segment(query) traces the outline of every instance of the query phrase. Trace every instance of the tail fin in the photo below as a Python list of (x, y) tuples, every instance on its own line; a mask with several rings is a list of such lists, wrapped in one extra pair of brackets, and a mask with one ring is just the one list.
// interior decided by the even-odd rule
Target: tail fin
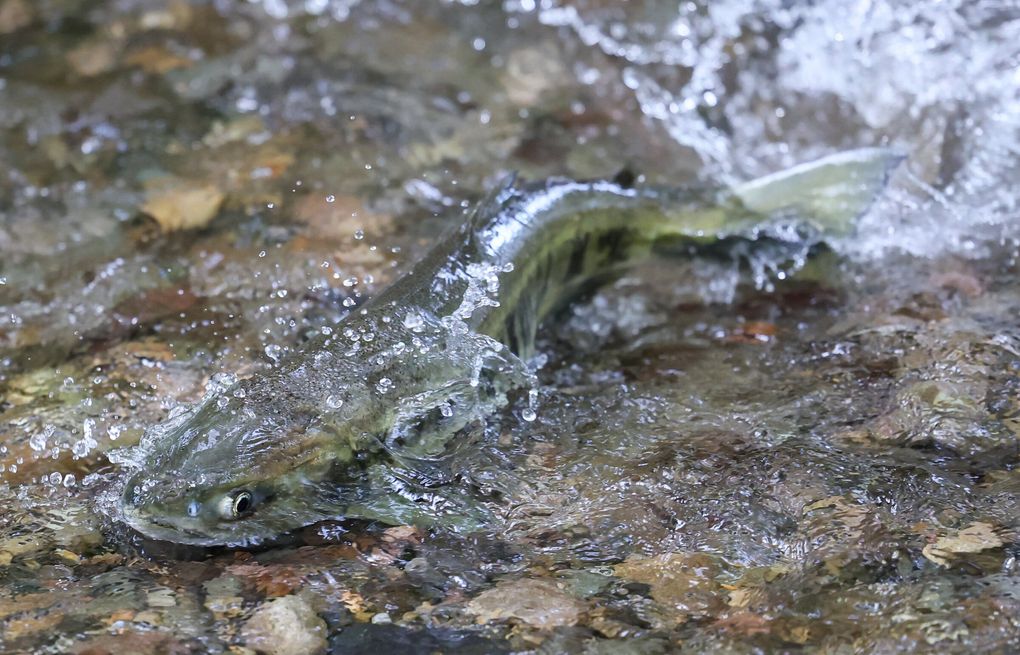
[(745, 183), (735, 188), (734, 193), (747, 208), (757, 213), (769, 214), (781, 211), (792, 211), (828, 234), (845, 234), (850, 231), (856, 218), (865, 212), (885, 186), (891, 172), (905, 157), (893, 150), (882, 148), (864, 148), (838, 153)]

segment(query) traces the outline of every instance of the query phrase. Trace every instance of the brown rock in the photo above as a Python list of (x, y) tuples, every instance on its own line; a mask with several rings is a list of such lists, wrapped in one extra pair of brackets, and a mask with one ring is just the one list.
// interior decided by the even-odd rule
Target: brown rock
[(249, 648), (272, 655), (312, 655), (326, 651), (326, 624), (305, 600), (298, 596), (285, 596), (260, 606), (242, 628), (242, 637)]
[(724, 607), (724, 593), (715, 578), (720, 572), (719, 562), (709, 554), (694, 552), (688, 553), (678, 552), (649, 557), (632, 556), (614, 567), (614, 572), (617, 577), (650, 585), (652, 599), (688, 614), (701, 614)]
[(158, 46), (147, 46), (127, 54), (124, 63), (130, 66), (136, 66), (149, 73), (162, 74), (177, 69), (190, 67), (195, 63), (190, 59), (179, 55), (165, 48)]
[(485, 623), (496, 620), (516, 619), (539, 629), (549, 629), (561, 626), (569, 626), (577, 623), (585, 607), (582, 603), (559, 588), (555, 582), (550, 580), (522, 579), (500, 582), (497, 586), (480, 594), (467, 605), (467, 611), (476, 615), (479, 623)]
[(33, 19), (33, 13), (30, 4), (25, 0), (5, 0), (0, 3), (0, 34), (7, 34), (12, 33), (23, 27), (29, 25)]
[(378, 232), (391, 220), (389, 216), (378, 214), (367, 209), (358, 197), (347, 195), (334, 196), (321, 193), (307, 195), (298, 200), (293, 209), (293, 216), (299, 222), (308, 226), (309, 232), (313, 236), (339, 240), (351, 238), (358, 230)]
[(215, 217), (223, 203), (225, 195), (220, 189), (210, 184), (203, 184), (177, 178), (168, 178), (159, 180), (151, 186), (141, 210), (153, 218), (165, 232), (203, 227)]
[(110, 41), (89, 41), (69, 51), (66, 56), (68, 63), (77, 74), (86, 77), (93, 77), (109, 71), (114, 67), (119, 47)]

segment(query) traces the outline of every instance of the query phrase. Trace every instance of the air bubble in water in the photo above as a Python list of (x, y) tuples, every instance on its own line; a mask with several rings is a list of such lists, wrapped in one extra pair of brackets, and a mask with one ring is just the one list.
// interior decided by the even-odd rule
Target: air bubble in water
[(337, 409), (341, 408), (344, 403), (343, 399), (337, 395), (329, 395), (326, 399), (326, 404), (329, 408), (333, 409)]

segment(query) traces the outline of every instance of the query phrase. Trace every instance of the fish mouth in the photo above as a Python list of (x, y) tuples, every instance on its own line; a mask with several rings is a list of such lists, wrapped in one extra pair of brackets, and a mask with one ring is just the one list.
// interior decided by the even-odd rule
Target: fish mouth
[(200, 546), (208, 546), (231, 545), (234, 541), (241, 542), (245, 540), (242, 535), (235, 535), (218, 537), (206, 531), (161, 517), (149, 514), (127, 504), (123, 504), (121, 508), (121, 518), (127, 526), (147, 538), (160, 541)]

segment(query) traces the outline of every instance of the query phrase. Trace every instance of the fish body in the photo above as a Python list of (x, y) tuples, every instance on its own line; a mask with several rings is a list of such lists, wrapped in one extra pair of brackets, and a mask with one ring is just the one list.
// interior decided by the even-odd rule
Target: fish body
[(124, 521), (147, 536), (175, 542), (201, 544), (249, 543), (325, 519), (343, 516), (373, 518), (395, 523), (447, 519), (454, 526), (472, 511), (459, 494), (442, 492), (450, 474), (441, 465), (452, 434), (506, 404), (507, 393), (532, 379), (525, 361), (533, 355), (538, 327), (563, 307), (647, 257), (663, 253), (688, 253), (728, 244), (771, 243), (806, 249), (831, 233), (845, 232), (884, 186), (889, 171), (901, 158), (886, 150), (868, 149), (843, 153), (732, 189), (713, 191), (624, 186), (613, 182), (556, 180), (530, 185), (504, 184), (394, 284), (268, 373), (212, 389), (198, 405), (182, 410), (144, 436), (134, 460), (138, 470), (126, 481), (120, 506)]

